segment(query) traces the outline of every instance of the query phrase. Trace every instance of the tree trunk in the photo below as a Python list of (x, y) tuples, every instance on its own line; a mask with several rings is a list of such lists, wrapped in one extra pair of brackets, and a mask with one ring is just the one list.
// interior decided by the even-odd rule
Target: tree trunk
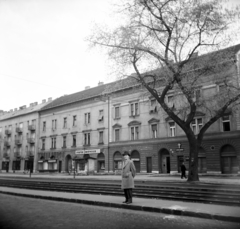
[(186, 180), (190, 182), (195, 181), (199, 181), (198, 170), (198, 154), (200, 145), (198, 141), (195, 137), (196, 136), (188, 136), (189, 144), (189, 148), (190, 152), (189, 153), (189, 167), (188, 180)]

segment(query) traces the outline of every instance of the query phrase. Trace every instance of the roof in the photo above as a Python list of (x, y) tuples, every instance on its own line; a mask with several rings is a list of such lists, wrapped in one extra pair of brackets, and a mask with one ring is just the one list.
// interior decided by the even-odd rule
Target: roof
[(51, 102), (53, 103), (47, 104), (49, 105), (43, 107), (41, 110), (46, 110), (57, 107), (72, 103), (95, 97), (102, 95), (106, 87), (110, 85), (108, 84), (104, 84), (93, 88), (88, 89), (75, 93), (68, 95), (63, 96), (56, 99)]
[(50, 101), (43, 103), (33, 106), (28, 107), (24, 109), (20, 109), (15, 111), (5, 113), (5, 114), (0, 115), (0, 121), (7, 119), (13, 118), (18, 116), (25, 115), (30, 113), (37, 112), (42, 108), (52, 102)]
[[(54, 100), (50, 103), (42, 108), (41, 111), (42, 111), (69, 104), (104, 95), (105, 94), (114, 92), (135, 86), (139, 85), (139, 83), (134, 78), (130, 76), (130, 77), (107, 84), (100, 85), (96, 87), (88, 89), (68, 95), (63, 96), (58, 98)], [(196, 62), (195, 60), (208, 59), (209, 61), (209, 55), (211, 60), (216, 59), (214, 60), (219, 59), (220, 56), (225, 59), (235, 59), (235, 55), (240, 49), (240, 44), (233, 46), (217, 51), (199, 56), (195, 58), (194, 57), (194, 62)], [(159, 74), (161, 71), (161, 69), (157, 69), (150, 72)], [(188, 70), (192, 69), (192, 64), (190, 63), (188, 67), (185, 68)], [(200, 66), (201, 68), (201, 62), (200, 64), (199, 68)]]

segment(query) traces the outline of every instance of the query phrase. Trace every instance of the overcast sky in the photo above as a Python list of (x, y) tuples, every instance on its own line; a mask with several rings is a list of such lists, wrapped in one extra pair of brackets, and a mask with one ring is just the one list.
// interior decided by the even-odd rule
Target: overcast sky
[[(0, 77), (1, 81), (0, 98), (0, 110), (8, 111), (15, 108), (35, 102), (41, 103), (42, 100), (51, 97), (54, 99), (65, 94), (69, 94), (83, 90), (87, 86), (95, 87), (100, 80), (105, 83), (110, 82), (109, 72), (109, 66), (107, 63), (107, 57), (95, 50), (89, 50), (85, 38), (90, 33), (94, 23), (114, 23), (112, 11), (112, 3), (117, 0), (0, 0)], [(230, 0), (237, 3), (239, 0)]]

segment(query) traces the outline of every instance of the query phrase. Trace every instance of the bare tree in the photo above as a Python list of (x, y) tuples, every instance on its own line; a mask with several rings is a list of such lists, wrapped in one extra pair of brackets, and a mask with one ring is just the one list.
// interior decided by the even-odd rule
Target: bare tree
[[(198, 181), (198, 153), (205, 133), (210, 126), (225, 114), (228, 108), (232, 109), (237, 106), (240, 95), (236, 61), (236, 54), (240, 46), (233, 46), (227, 49), (216, 51), (229, 41), (227, 31), (239, 12), (237, 8), (231, 11), (223, 8), (220, 0), (205, 1), (201, 0), (128, 0), (121, 5), (121, 14), (126, 17), (122, 25), (112, 31), (98, 30), (89, 39), (91, 44), (103, 47), (123, 75), (127, 74), (125, 70), (132, 66), (135, 72), (131, 78), (146, 88), (149, 93), (157, 100), (166, 114), (180, 126), (185, 133), (189, 143), (190, 154), (189, 159), (189, 172), (188, 181)], [(193, 130), (191, 125), (198, 110), (205, 114), (207, 119), (197, 134)], [(199, 96), (199, 87), (211, 83), (219, 84), (221, 90), (213, 90), (205, 95)], [(166, 98), (170, 92), (174, 95), (174, 103), (167, 103)], [(209, 54), (197, 56), (196, 52)]]

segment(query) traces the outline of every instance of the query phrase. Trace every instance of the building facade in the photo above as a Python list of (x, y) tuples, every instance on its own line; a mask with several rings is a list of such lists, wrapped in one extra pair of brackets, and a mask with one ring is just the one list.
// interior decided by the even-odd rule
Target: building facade
[(52, 101), (50, 97), (48, 101), (43, 100), (41, 104), (36, 103), (31, 103), (29, 107), (23, 106), (18, 109), (11, 110), (8, 112), (2, 112), (0, 116), (0, 171), (13, 172), (36, 171), (36, 154), (38, 145), (38, 141), (39, 137), (38, 135), (39, 115), (38, 110)]
[(107, 171), (108, 165), (108, 143), (109, 135), (108, 130), (109, 124), (109, 102), (108, 98), (103, 99), (102, 94), (106, 86), (102, 84), (94, 88), (87, 88), (86, 90), (73, 94), (64, 96), (57, 99), (40, 111), (40, 135), (38, 157), (38, 172), (66, 172), (70, 173), (74, 171), (77, 173), (101, 173)]

